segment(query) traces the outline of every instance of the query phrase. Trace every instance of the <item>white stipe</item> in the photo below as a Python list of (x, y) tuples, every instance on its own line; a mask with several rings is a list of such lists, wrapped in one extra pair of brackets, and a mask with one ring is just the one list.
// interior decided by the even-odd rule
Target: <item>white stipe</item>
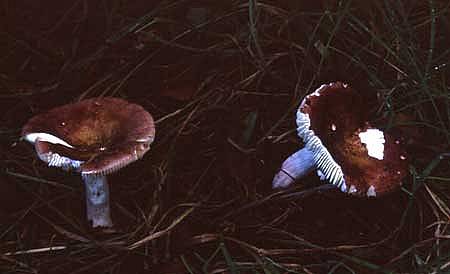
[(110, 227), (114, 225), (111, 220), (110, 207), (110, 194), (109, 187), (106, 176), (96, 176), (82, 175), (82, 178), (85, 184), (86, 202), (87, 219), (92, 222), (92, 227)]
[(275, 176), (272, 182), (273, 188), (281, 188), (286, 187), (292, 184), (297, 179), (301, 178), (307, 174), (311, 171), (315, 169), (315, 164), (312, 152), (305, 148), (298, 151), (287, 158), (283, 163), (279, 172)]
[(63, 140), (53, 135), (47, 133), (43, 133), (41, 132), (39, 133), (32, 133), (28, 134), (23, 138), (29, 142), (34, 144), (36, 141), (38, 139), (42, 141), (43, 141), (54, 144), (58, 144), (71, 148), (73, 148), (74, 147)]
[(368, 152), (368, 155), (379, 160), (383, 160), (384, 156), (384, 145), (385, 141), (384, 134), (383, 132), (377, 129), (368, 129), (364, 132), (362, 132), (358, 134), (360, 138), (361, 142), (365, 144)]

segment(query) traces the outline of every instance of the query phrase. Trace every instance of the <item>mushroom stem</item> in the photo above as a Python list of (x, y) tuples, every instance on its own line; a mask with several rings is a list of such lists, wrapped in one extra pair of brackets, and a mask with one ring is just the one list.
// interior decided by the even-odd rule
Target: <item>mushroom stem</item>
[(82, 175), (83, 180), (85, 185), (86, 197), (86, 207), (87, 217), (88, 221), (92, 221), (92, 227), (111, 227), (113, 226), (110, 215), (109, 194), (109, 188), (106, 176)]
[(295, 182), (298, 179), (304, 176), (316, 168), (314, 159), (313, 158), (313, 152), (307, 148), (303, 148), (293, 154), (286, 159), (283, 163), (280, 170), (274, 177), (272, 184), (272, 188), (283, 188), (288, 186)]

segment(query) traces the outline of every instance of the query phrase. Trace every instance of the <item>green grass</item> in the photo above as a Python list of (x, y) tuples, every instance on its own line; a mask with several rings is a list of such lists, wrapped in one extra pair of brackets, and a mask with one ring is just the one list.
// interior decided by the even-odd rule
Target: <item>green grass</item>
[[(449, 62), (450, 4), (445, 1), (329, 1), (313, 4), (308, 1), (235, 1), (211, 4), (191, 1), (126, 2), (116, 1), (78, 1), (70, 5), (56, 2), (45, 8), (21, 1), (7, 2), (0, 9), (5, 22), (0, 28), (0, 108), (0, 188), (0, 273), (381, 273), (446, 273), (450, 271), (450, 113)], [(410, 174), (399, 191), (388, 196), (369, 200), (349, 197), (321, 184), (315, 176), (309, 176), (284, 191), (272, 191), (270, 182), (284, 158), (302, 146), (295, 133), (294, 113), (301, 99), (321, 84), (340, 80), (348, 83), (370, 102), (372, 123), (392, 133), (403, 136), (410, 159)], [(140, 104), (154, 116), (157, 128), (155, 144), (144, 158), (111, 177), (113, 219), (116, 226), (109, 230), (91, 230), (85, 220), (83, 189), (78, 176), (48, 168), (38, 160), (30, 146), (19, 139), (21, 127), (34, 115), (59, 105), (96, 96), (116, 96)]]

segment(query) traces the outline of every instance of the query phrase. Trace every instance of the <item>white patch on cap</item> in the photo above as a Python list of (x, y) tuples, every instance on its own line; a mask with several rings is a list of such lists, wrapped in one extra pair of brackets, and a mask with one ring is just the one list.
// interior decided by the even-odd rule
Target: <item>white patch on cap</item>
[(351, 185), (349, 191), (349, 193), (356, 193), (357, 191), (356, 187), (354, 186), (356, 185)]
[(337, 129), (335, 124), (331, 124), (331, 129), (332, 131), (336, 131), (336, 129)]
[(136, 142), (148, 143), (152, 143), (154, 139), (154, 136), (148, 136), (148, 137), (137, 139)]
[(58, 144), (71, 148), (73, 148), (74, 147), (63, 140), (53, 135), (46, 133), (31, 133), (29, 134), (28, 134), (23, 138), (29, 142), (34, 144), (37, 139), (50, 143), (54, 144)]
[(367, 191), (366, 195), (369, 197), (376, 197), (376, 193), (375, 188), (372, 184)]
[(367, 131), (358, 134), (362, 143), (366, 144), (366, 147), (368, 151), (368, 155), (375, 158), (379, 160), (383, 160), (384, 156), (384, 145), (385, 141), (383, 132), (377, 129), (367, 129)]

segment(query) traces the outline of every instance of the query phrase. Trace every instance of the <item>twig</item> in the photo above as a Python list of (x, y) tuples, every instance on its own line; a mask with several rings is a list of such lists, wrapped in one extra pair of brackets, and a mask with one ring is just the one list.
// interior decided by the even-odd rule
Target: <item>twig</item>
[(25, 250), (18, 251), (14, 252), (8, 252), (3, 254), (3, 255), (8, 256), (16, 255), (29, 254), (41, 253), (55, 251), (60, 250), (64, 250), (68, 247), (66, 246), (51, 246), (53, 247), (40, 248)]

